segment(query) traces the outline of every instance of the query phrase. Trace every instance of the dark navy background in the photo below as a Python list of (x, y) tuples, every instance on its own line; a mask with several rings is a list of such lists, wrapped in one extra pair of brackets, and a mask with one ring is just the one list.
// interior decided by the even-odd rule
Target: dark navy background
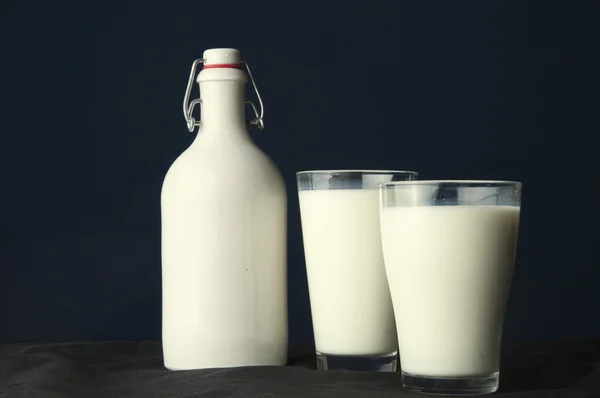
[(252, 67), (265, 102), (265, 132), (252, 131), (256, 142), (280, 165), (289, 189), (289, 284), (290, 336), (292, 343), (311, 343), (312, 335), (294, 172), (322, 168), (389, 168), (418, 170), (423, 178), (511, 179), (524, 182), (521, 237), (505, 335), (512, 340), (600, 337), (600, 266), (599, 261), (600, 189), (598, 101), (598, 2), (456, 1), (193, 1), (147, 1), (142, 2), (32, 1), (13, 2), (2, 7), (2, 115), (0, 153), (2, 175), (0, 237), (0, 343), (40, 341), (160, 339), (160, 189), (167, 168), (195, 137), (187, 131), (180, 108), (191, 64), (207, 47), (238, 47)]

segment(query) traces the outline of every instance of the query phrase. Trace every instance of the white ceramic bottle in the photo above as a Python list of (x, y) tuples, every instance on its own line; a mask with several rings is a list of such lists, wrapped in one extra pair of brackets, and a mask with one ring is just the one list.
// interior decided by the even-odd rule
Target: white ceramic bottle
[[(194, 61), (184, 103), (184, 113), (190, 130), (199, 125), (198, 135), (189, 148), (176, 160), (167, 173), (162, 190), (162, 335), (164, 363), (168, 369), (179, 370), (239, 366), (284, 365), (287, 360), (288, 331), (287, 316), (286, 247), (287, 198), (284, 182), (278, 168), (252, 141), (246, 128), (244, 88), (248, 78), (241, 66), (247, 66), (236, 49), (212, 49), (205, 52), (202, 60)], [(188, 103), (196, 67), (203, 62), (204, 66), (197, 78), (200, 88), (200, 99)], [(252, 122), (262, 128), (262, 100), (259, 110), (252, 104), (257, 116)], [(191, 116), (194, 106), (201, 104), (201, 122), (196, 122)]]

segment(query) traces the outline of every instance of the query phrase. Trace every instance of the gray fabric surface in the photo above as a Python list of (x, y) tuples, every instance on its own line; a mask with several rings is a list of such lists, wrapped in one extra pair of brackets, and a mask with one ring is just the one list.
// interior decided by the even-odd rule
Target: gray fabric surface
[[(102, 342), (98, 343), (75, 343), (32, 345), (0, 345), (0, 397), (45, 397), (49, 398), (78, 397), (102, 398), (139, 397), (398, 397), (419, 396), (402, 390), (400, 374), (355, 372), (323, 372), (314, 369), (314, 357), (306, 351), (291, 351), (289, 367), (273, 367), (239, 368), (174, 372), (163, 370), (160, 344), (156, 342)], [(572, 341), (514, 345), (505, 347), (501, 376), (501, 389), (495, 397), (600, 397), (600, 340), (594, 341)]]

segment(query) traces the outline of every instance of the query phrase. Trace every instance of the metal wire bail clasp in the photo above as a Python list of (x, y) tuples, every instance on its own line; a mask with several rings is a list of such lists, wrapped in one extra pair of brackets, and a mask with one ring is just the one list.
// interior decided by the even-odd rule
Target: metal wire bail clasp
[(261, 132), (264, 128), (264, 107), (263, 102), (258, 90), (257, 86), (250, 69), (249, 65), (246, 61), (242, 60), (241, 63), (245, 65), (247, 72), (249, 76), (255, 92), (260, 106), (260, 114), (258, 111), (253, 101), (247, 99), (246, 103), (251, 105), (255, 114), (255, 119), (251, 120), (249, 124), (256, 125)]
[(183, 103), (183, 109), (184, 117), (186, 121), (189, 132), (193, 132), (194, 128), (200, 126), (201, 122), (199, 120), (198, 122), (192, 117), (193, 111), (196, 105), (201, 104), (201, 99), (194, 99), (190, 104), (189, 101), (191, 92), (197, 67), (205, 61), (202, 59), (196, 59), (193, 63), (190, 74), (185, 95)]
[[(190, 102), (190, 97), (197, 69), (199, 65), (204, 63), (204, 59), (198, 59), (193, 62), (190, 74), (183, 103), (183, 111), (189, 132), (193, 132), (195, 128), (201, 126), (201, 121), (196, 121), (192, 115), (196, 106), (202, 103), (202, 99), (195, 99)], [(248, 74), (259, 102), (260, 112), (258, 110), (254, 102), (250, 100), (246, 100), (245, 103), (251, 106), (256, 117), (248, 122), (251, 124), (257, 126), (259, 130), (264, 130), (264, 106), (255, 81), (252, 74), (249, 66), (247, 62), (242, 60), (241, 63), (245, 65)]]

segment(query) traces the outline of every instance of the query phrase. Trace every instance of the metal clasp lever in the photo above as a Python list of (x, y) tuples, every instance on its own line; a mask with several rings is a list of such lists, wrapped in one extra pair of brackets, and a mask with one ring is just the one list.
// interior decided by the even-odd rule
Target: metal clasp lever
[[(199, 65), (204, 63), (204, 59), (198, 59), (193, 62), (190, 74), (183, 103), (183, 111), (189, 132), (193, 132), (195, 128), (201, 126), (201, 121), (196, 121), (192, 115), (196, 105), (203, 103), (201, 99), (195, 99), (190, 102), (190, 97), (197, 69)], [(250, 124), (257, 126), (259, 130), (264, 130), (264, 122), (263, 118), (264, 114), (264, 106), (256, 84), (248, 64), (245, 60), (240, 62), (245, 65), (247, 72), (252, 84), (260, 105), (260, 113), (252, 100), (246, 100), (245, 103), (251, 105), (255, 115), (255, 118), (249, 121)]]

